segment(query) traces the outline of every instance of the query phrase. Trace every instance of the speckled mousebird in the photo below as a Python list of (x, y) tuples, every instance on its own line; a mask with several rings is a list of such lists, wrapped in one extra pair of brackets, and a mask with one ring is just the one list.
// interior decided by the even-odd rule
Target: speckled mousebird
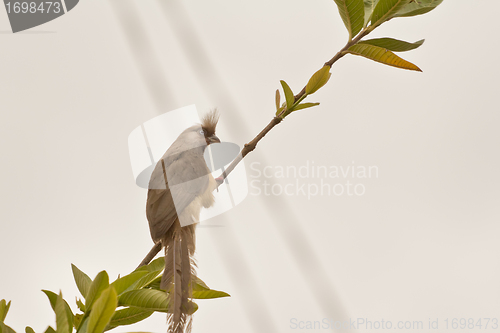
[(161, 242), (165, 252), (165, 268), (161, 282), (161, 288), (168, 293), (169, 307), (167, 318), (169, 333), (190, 332), (191, 328), (193, 305), (189, 300), (192, 296), (192, 281), (195, 277), (195, 264), (193, 260), (195, 249), (195, 229), (202, 207), (208, 208), (214, 204), (214, 197), (212, 193), (217, 186), (217, 182), (212, 176), (204, 158), (204, 151), (209, 144), (221, 142), (215, 134), (216, 127), (219, 117), (217, 111), (213, 110), (204, 116), (201, 123), (190, 127), (183, 131), (157, 163), (153, 172), (149, 183), (146, 210), (151, 236), (155, 243)]

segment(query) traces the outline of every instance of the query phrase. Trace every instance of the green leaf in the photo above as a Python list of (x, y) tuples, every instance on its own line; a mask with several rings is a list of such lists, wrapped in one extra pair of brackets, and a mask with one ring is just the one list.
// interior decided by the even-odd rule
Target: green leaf
[(281, 115), (281, 119), (283, 119), (293, 112), (294, 110), (293, 108), (292, 110), (288, 110)]
[(152, 289), (142, 289), (138, 290), (134, 290), (126, 292), (119, 297), (119, 306), (131, 306), (154, 311), (166, 312), (168, 309), (168, 300), (165, 291), (156, 290)]
[(54, 309), (56, 316), (56, 333), (71, 333), (73, 326), (73, 315), (70, 310), (62, 296), (61, 292), (57, 297)]
[(355, 55), (359, 55), (378, 62), (391, 66), (409, 70), (422, 71), (417, 66), (399, 57), (390, 51), (383, 48), (371, 45), (365, 44), (357, 44), (350, 47), (347, 52)]
[(188, 302), (192, 305), (191, 309), (192, 310), (187, 313), (190, 314), (191, 314), (191, 315), (195, 313), (198, 309), (199, 308), (197, 304), (194, 302), (190, 301)]
[(162, 271), (163, 270), (157, 270), (159, 271), (155, 271), (148, 273), (144, 276), (139, 279), (125, 290), (126, 291), (140, 289), (154, 281)]
[(25, 329), (25, 333), (35, 333), (35, 332), (31, 327), (27, 326)]
[(56, 333), (56, 332), (50, 325), (45, 331), (45, 333)]
[[(201, 279), (197, 277), (193, 277), (192, 284), (193, 291), (194, 290), (210, 290), (210, 289)], [(162, 276), (159, 276), (156, 278), (145, 287), (153, 289), (158, 290), (163, 290), (160, 287)], [(133, 288), (136, 289), (138, 288)]]
[(402, 8), (408, 4), (412, 0), (379, 0), (372, 14), (371, 21), (371, 26), (375, 27), (387, 21), (396, 15)]
[(371, 18), (373, 12), (379, 0), (364, 0), (364, 12), (365, 10), (364, 24), (367, 25)]
[(162, 276), (159, 276), (149, 284), (145, 287), (148, 288), (149, 288), (157, 290), (161, 290), (160, 288), (161, 280)]
[(58, 296), (57, 294), (51, 291), (46, 290), (42, 290), (42, 292), (44, 292), (48, 298), (51, 306), (54, 311), (55, 309), (55, 308)]
[(418, 48), (423, 44), (425, 40), (420, 40), (414, 43), (411, 43), (403, 41), (390, 38), (378, 38), (376, 39), (364, 40), (357, 43), (359, 44), (367, 44), (384, 48), (394, 52), (400, 52), (407, 51)]
[(0, 322), (4, 322), (5, 319), (10, 307), (11, 303), (11, 301), (10, 301), (7, 303), (5, 299), (2, 299), (0, 302)]
[(87, 296), (92, 281), (89, 276), (84, 273), (80, 270), (73, 264), (71, 265), (75, 281), (78, 288), (81, 294), (84, 298), (84, 300)]
[(339, 13), (348, 31), (350, 40), (360, 32), (363, 27), (364, 23), (364, 5), (363, 0), (334, 0), (338, 7)]
[(155, 312), (152, 310), (145, 310), (140, 308), (132, 307), (122, 309), (115, 312), (106, 330), (108, 330), (118, 326), (130, 325), (136, 323), (145, 319), (152, 315)]
[(109, 287), (109, 279), (108, 275), (106, 271), (101, 271), (95, 278), (92, 282), (89, 288), (88, 293), (86, 298), (85, 307), (87, 311), (91, 310), (93, 303), (98, 299), (100, 295), (105, 289)]
[(295, 111), (302, 109), (308, 108), (319, 105), (321, 103), (303, 103), (298, 105), (294, 108), (294, 112)]
[(280, 82), (284, 91), (285, 96), (286, 100), (287, 108), (291, 108), (294, 102), (294, 95), (292, 91), (286, 82), (282, 80), (280, 80)]
[(146, 269), (141, 271), (136, 271), (131, 273), (116, 280), (111, 284), (115, 289), (115, 290), (119, 296), (121, 294), (126, 290), (141, 278), (149, 273)]
[[(230, 296), (230, 295), (224, 292), (215, 290), (211, 290), (201, 279), (195, 276), (192, 281), (193, 298), (204, 299), (214, 298), (225, 297)], [(158, 280), (158, 286), (160, 282)], [(158, 278), (161, 279), (161, 277)], [(155, 280), (154, 283), (156, 282)]]
[(330, 68), (329, 66), (324, 66), (319, 70), (315, 73), (312, 76), (306, 86), (305, 90), (306, 94), (312, 94), (315, 92), (327, 83), (331, 76), (331, 73), (329, 72)]
[(164, 257), (159, 257), (151, 262), (150, 264), (143, 266), (140, 267), (135, 270), (135, 272), (140, 271), (146, 271), (151, 272), (159, 270), (163, 270), (165, 264)]
[(280, 108), (280, 97), (281, 99), (279, 89), (277, 89), (276, 92), (275, 100), (276, 106), (276, 107), (277, 112)]
[(79, 327), (84, 317), (84, 315), (82, 314), (75, 314), (74, 319), (74, 327), (78, 329), (77, 330), (78, 332), (82, 332), (83, 331), (79, 330)]
[(11, 327), (7, 325), (2, 322), (0, 322), (0, 333), (16, 333)]
[(85, 314), (80, 320), (77, 331), (77, 333), (87, 333), (87, 329), (89, 321), (89, 316), (85, 316)]
[(195, 276), (193, 279), (192, 283), (193, 287), (192, 286), (193, 291), (197, 291), (210, 290), (210, 289), (199, 277)]
[(117, 294), (115, 290), (112, 286), (110, 286), (101, 293), (100, 297), (96, 300), (93, 308), (90, 314), (87, 329), (87, 333), (102, 333), (112, 318), (114, 313), (117, 306)]
[(396, 13), (395, 17), (408, 17), (412, 16), (421, 15), (431, 11), (441, 4), (443, 0), (413, 0)]
[[(58, 303), (59, 295), (47, 290), (42, 290), (42, 292), (44, 292), (48, 298), (52, 309), (56, 312), (56, 317), (57, 319), (57, 314), (56, 307)], [(71, 328), (73, 324), (73, 314), (70, 307), (64, 299), (61, 300), (64, 304), (65, 309), (67, 317), (68, 317), (68, 323), (70, 323)]]
[(68, 303), (63, 299), (64, 304), (66, 313), (68, 320), (68, 322), (70, 326), (70, 331), (71, 333), (73, 328), (74, 322), (74, 315)]
[(196, 299), (209, 299), (225, 297), (230, 297), (230, 295), (222, 291), (212, 290), (205, 290), (201, 291), (193, 291), (193, 298)]
[(83, 302), (82, 303), (81, 299), (77, 298), (76, 301), (77, 307), (83, 312), (85, 312), (85, 306)]

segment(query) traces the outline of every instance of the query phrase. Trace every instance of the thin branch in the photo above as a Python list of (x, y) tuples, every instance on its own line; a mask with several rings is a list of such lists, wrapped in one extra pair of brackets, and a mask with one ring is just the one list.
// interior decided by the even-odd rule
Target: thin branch
[(217, 178), (218, 184), (219, 186), (224, 180), (247, 154), (253, 151), (256, 147), (258, 142), (273, 128), (280, 123), (283, 119), (278, 117), (274, 117), (271, 121), (253, 140), (246, 144), (244, 146), (240, 153), (232, 162), (228, 167), (221, 175), (221, 176)]
[[(334, 57), (325, 63), (324, 66), (328, 66), (331, 68), (333, 64), (347, 54), (346, 51), (352, 46), (358, 42), (364, 37), (370, 33), (373, 29), (372, 30), (369, 26), (368, 28), (363, 29), (363, 31), (355, 38), (347, 43), (340, 51), (336, 53)], [(295, 97), (295, 101), (304, 96), (306, 90), (306, 86), (304, 86), (304, 87)]]
[(150, 263), (157, 254), (161, 251), (162, 247), (162, 245), (160, 241), (159, 241), (153, 246), (149, 252), (136, 269), (146, 265)]
[[(243, 159), (244, 157), (255, 149), (258, 143), (266, 134), (283, 120), (281, 117), (274, 117), (266, 127), (252, 140), (249, 143), (245, 144), (239, 155), (234, 159), (228, 167), (216, 180), (218, 184), (217, 188), (221, 185), (228, 176)], [(358, 42), (372, 31), (374, 27), (367, 27), (360, 32), (355, 38), (351, 40), (331, 59), (323, 65), (331, 67), (331, 66), (340, 59), (347, 54), (347, 50), (352, 46)], [(153, 247), (137, 268), (146, 265), (152, 260), (161, 249), (162, 247), (160, 241), (153, 246)], [(293, 97), (296, 102), (305, 95), (306, 86), (297, 94)]]
[[(254, 150), (258, 142), (273, 128), (281, 122), (282, 118), (278, 117), (274, 117), (268, 125), (251, 141), (247, 144), (245, 144), (240, 154), (236, 157), (225, 171), (217, 179), (219, 186), (229, 174), (246, 155)], [(347, 54), (346, 51), (353, 45), (360, 41), (364, 37), (370, 33), (373, 29), (369, 27), (363, 30), (357, 37), (347, 43), (334, 57), (323, 65), (331, 67), (334, 63)], [(297, 101), (305, 95), (306, 86), (298, 93), (298, 94), (294, 96), (294, 100)]]

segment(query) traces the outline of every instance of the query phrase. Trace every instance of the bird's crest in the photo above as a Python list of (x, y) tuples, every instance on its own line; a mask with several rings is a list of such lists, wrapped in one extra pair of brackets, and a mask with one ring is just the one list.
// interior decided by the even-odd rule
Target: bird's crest
[(202, 127), (206, 132), (207, 134), (205, 135), (209, 136), (214, 135), (219, 118), (219, 113), (217, 109), (213, 109), (203, 116), (201, 123)]

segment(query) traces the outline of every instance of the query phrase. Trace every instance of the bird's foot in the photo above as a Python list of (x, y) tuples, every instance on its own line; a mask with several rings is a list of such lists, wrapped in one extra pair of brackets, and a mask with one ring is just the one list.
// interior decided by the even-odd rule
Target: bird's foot
[(224, 178), (222, 177), (217, 177), (219, 178), (215, 178), (215, 180), (217, 185), (216, 189), (218, 193), (218, 190), (219, 186), (223, 184), (224, 182)]

